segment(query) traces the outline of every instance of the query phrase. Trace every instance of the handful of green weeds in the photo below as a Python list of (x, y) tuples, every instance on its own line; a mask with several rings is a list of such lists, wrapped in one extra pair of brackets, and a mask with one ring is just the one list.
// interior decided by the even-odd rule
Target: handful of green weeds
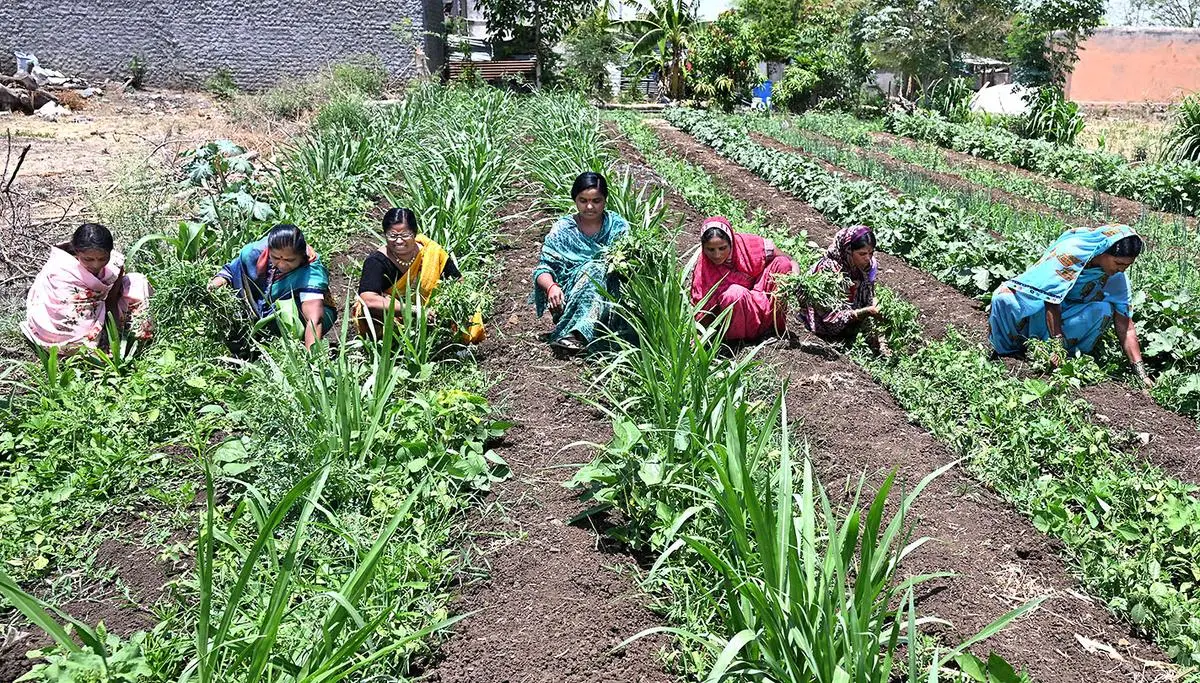
[(456, 326), (461, 331), (469, 328), (477, 311), (486, 319), (492, 314), (494, 297), (481, 276), (475, 273), (471, 273), (457, 280), (443, 283), (435, 289), (430, 304), (436, 310), (439, 323)]
[(1100, 383), (1107, 379), (1108, 373), (1090, 355), (1068, 351), (1060, 340), (1056, 339), (1043, 340), (1031, 339), (1026, 342), (1027, 355), (1031, 368), (1036, 372), (1054, 375), (1076, 388)]
[(821, 271), (816, 273), (806, 272), (778, 275), (775, 279), (780, 292), (786, 293), (789, 304), (801, 306), (811, 306), (821, 309), (830, 310), (836, 308), (846, 296), (843, 284), (843, 278), (840, 274)]

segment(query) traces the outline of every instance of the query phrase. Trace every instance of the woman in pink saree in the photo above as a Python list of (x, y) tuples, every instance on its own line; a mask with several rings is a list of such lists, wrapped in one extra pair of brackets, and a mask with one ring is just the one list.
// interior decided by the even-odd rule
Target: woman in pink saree
[(691, 296), (693, 304), (698, 304), (708, 296), (703, 311), (697, 318), (706, 323), (725, 309), (732, 308), (725, 337), (726, 341), (752, 341), (773, 332), (782, 336), (786, 326), (786, 307), (784, 299), (774, 296), (776, 274), (799, 274), (799, 267), (787, 254), (777, 250), (772, 241), (750, 233), (735, 233), (728, 219), (720, 215), (704, 219), (701, 229), (702, 253), (697, 260), (692, 279)]
[(90, 223), (79, 226), (70, 242), (51, 248), (49, 259), (38, 274), (28, 294), (26, 319), (21, 324), (22, 331), (31, 342), (43, 349), (57, 348), (61, 354), (71, 354), (83, 347), (94, 349), (107, 344), (105, 326), (110, 315), (120, 331), (129, 331), (138, 339), (147, 340), (152, 336), (153, 328), (149, 313), (150, 286), (142, 274), (124, 272), (124, 255), (114, 250), (112, 233), (104, 226)]

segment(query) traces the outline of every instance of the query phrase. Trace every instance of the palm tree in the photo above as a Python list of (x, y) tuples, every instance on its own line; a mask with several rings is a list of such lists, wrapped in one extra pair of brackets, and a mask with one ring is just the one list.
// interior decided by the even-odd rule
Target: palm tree
[(682, 98), (684, 88), (684, 55), (690, 44), (692, 32), (698, 25), (695, 0), (638, 0), (640, 8), (636, 19), (622, 22), (633, 38), (631, 55), (645, 65), (651, 65), (659, 69), (661, 78), (666, 75), (668, 96), (673, 99)]

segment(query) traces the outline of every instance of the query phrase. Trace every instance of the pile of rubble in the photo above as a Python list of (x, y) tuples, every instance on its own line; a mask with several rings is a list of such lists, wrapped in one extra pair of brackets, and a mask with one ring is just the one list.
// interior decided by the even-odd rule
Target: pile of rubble
[(53, 120), (59, 116), (70, 112), (71, 105), (87, 98), (102, 94), (99, 88), (90, 87), (80, 79), (69, 77), (59, 72), (41, 67), (35, 55), (17, 52), (17, 72), (12, 76), (0, 75), (0, 112), (15, 111), (38, 116)]

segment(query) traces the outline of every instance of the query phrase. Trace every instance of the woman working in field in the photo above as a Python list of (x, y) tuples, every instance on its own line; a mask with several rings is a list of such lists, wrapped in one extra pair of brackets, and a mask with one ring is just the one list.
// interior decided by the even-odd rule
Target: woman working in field
[(40, 348), (56, 348), (63, 354), (73, 353), (83, 347), (94, 349), (107, 345), (105, 326), (109, 318), (119, 332), (131, 331), (137, 339), (147, 340), (152, 336), (153, 328), (149, 313), (150, 284), (143, 275), (124, 271), (124, 255), (115, 250), (112, 233), (104, 225), (88, 223), (76, 229), (70, 241), (52, 248), (48, 260), (36, 277), (27, 297), (27, 314), (20, 327), (29, 340)]
[(1090, 353), (1110, 323), (1114, 324), (1123, 349), (1142, 382), (1149, 387), (1154, 385), (1142, 360), (1140, 346), (1130, 312), (1130, 287), (1125, 273), (1144, 249), (1143, 240), (1127, 225), (1112, 225), (1070, 229), (1048, 248), (1039, 261), (1022, 274), (999, 287), (992, 298), (989, 340), (999, 356), (1020, 356), (1027, 340), (1056, 338), (1061, 341), (1068, 352)]
[(279, 224), (270, 230), (266, 237), (243, 247), (238, 255), (211, 280), (208, 286), (210, 290), (231, 285), (244, 298), (252, 313), (261, 321), (275, 315), (275, 327), (282, 332), (281, 319), (294, 321), (297, 327), (303, 325), (302, 335), (305, 346), (310, 349), (332, 325), (336, 318), (336, 309), (332, 304), (327, 271), (316, 253), (307, 243), (301, 231), (295, 225)]
[(810, 273), (826, 273), (837, 276), (843, 293), (834, 305), (828, 308), (810, 303), (802, 317), (805, 327), (823, 339), (850, 342), (859, 334), (864, 334), (868, 346), (881, 355), (889, 355), (890, 351), (874, 326), (874, 320), (881, 316), (875, 295), (878, 268), (875, 258), (876, 239), (871, 229), (863, 224), (838, 230), (826, 252), (811, 268)]
[(799, 267), (788, 254), (777, 250), (772, 241), (753, 234), (734, 232), (730, 222), (723, 215), (704, 219), (701, 228), (701, 251), (692, 274), (691, 299), (693, 304), (704, 302), (703, 310), (697, 317), (702, 322), (709, 322), (724, 310), (731, 309), (725, 341), (752, 341), (771, 333), (781, 334), (786, 328), (786, 302), (775, 296), (777, 274), (799, 274)]
[[(353, 308), (353, 318), (361, 335), (376, 337), (381, 330), (386, 316), (401, 314), (406, 306), (413, 306), (416, 313), (420, 313), (441, 281), (461, 277), (455, 258), (435, 242), (420, 233), (415, 213), (406, 208), (392, 208), (385, 214), (382, 224), (385, 244), (366, 258), (363, 265), (357, 299)], [(477, 312), (469, 328), (462, 336), (463, 343), (480, 343), (484, 337), (483, 317)], [(408, 303), (410, 294), (414, 299), (414, 303)]]
[(628, 231), (627, 221), (615, 212), (605, 210), (608, 191), (606, 179), (598, 173), (586, 172), (577, 177), (571, 191), (577, 213), (559, 218), (545, 239), (538, 263), (533, 271), (533, 298), (539, 318), (549, 308), (556, 324), (550, 338), (552, 346), (565, 353), (575, 353), (583, 350), (599, 336), (602, 327), (611, 324), (612, 304), (597, 288), (605, 287), (610, 295), (616, 295), (616, 280), (609, 276), (604, 256), (606, 249)]

